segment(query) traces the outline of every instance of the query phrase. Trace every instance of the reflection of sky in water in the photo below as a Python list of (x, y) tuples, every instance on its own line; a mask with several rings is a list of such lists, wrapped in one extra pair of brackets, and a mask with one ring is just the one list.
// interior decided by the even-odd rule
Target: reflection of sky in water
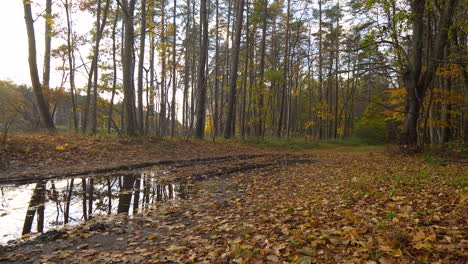
[[(8, 241), (20, 237), (22, 232), (27, 210), (36, 185), (36, 183), (30, 184), (0, 186), (0, 243), (4, 244)], [(165, 172), (155, 171), (141, 173), (140, 182), (140, 192), (138, 206), (139, 210), (146, 205), (146, 202), (151, 203), (159, 201), (187, 199), (187, 186), (183, 185), (167, 184), (161, 184), (160, 180)], [(44, 207), (44, 232), (56, 228), (63, 226), (64, 220), (64, 213), (66, 205), (66, 197), (68, 192), (71, 179), (48, 180), (46, 187), (46, 197)], [(123, 184), (123, 176), (116, 176), (112, 177), (98, 177), (94, 178), (93, 207), (93, 215), (100, 215), (107, 214), (109, 209), (109, 201), (108, 182), (111, 186), (111, 212), (116, 214), (119, 201), (120, 188), (119, 184)], [(84, 220), (83, 211), (83, 193), (82, 178), (74, 178), (72, 197), (70, 202), (69, 217), (69, 221), (67, 225), (75, 225), (80, 223)], [(35, 213), (31, 232), (37, 232), (37, 213)], [(134, 193), (131, 189), (132, 197), (128, 212), (132, 215), (134, 200)], [(54, 196), (52, 189), (53, 185), (55, 186), (56, 194), (58, 198), (55, 202), (49, 198)], [(89, 179), (87, 179), (87, 187), (89, 193)], [(88, 199), (85, 206), (89, 205)]]

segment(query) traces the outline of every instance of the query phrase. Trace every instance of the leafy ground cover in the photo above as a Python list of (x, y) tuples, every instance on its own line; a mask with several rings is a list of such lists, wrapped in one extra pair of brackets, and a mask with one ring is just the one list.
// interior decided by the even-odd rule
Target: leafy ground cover
[[(82, 226), (62, 230), (38, 241), (11, 248), (5, 248), (0, 258), (4, 262), (73, 263), (85, 262), (108, 263), (381, 263), (464, 263), (468, 260), (467, 219), (468, 170), (464, 163), (448, 162), (436, 162), (423, 156), (408, 156), (385, 153), (385, 148), (370, 147), (365, 148), (342, 147), (335, 149), (289, 151), (275, 154), (296, 157), (307, 156), (306, 162), (283, 163), (279, 166), (254, 167), (250, 170), (222, 174), (223, 170), (238, 166), (240, 161), (219, 165), (215, 163), (182, 168), (178, 175), (182, 176), (194, 171), (204, 174), (214, 171), (218, 172), (205, 180), (193, 182), (193, 192), (190, 200), (156, 204), (140, 216), (133, 217), (121, 216), (97, 218)], [(273, 155), (270, 159), (263, 156), (250, 161), (258, 165), (280, 159)], [(243, 152), (253, 151), (248, 147), (244, 147)]]
[(264, 150), (257, 149), (251, 146), (243, 145), (238, 142), (226, 142), (222, 143), (199, 140), (161, 139), (148, 137), (131, 139), (112, 136), (101, 136), (97, 137), (83, 136), (68, 136), (27, 135), (23, 136), (16, 136), (9, 138), (8, 143), (5, 147), (0, 147), (0, 182), (7, 182), (11, 180), (22, 180), (38, 179), (55, 175), (59, 176), (77, 172), (118, 167), (144, 163), (168, 160), (183, 160), (242, 154), (247, 153), (251, 154), (268, 152)]

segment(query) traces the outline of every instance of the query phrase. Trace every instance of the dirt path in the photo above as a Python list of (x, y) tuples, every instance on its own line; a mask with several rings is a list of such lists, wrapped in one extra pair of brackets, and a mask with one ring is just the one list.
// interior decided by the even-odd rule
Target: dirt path
[[(134, 174), (139, 172), (135, 169), (150, 170), (149, 166), (158, 166), (165, 165), (164, 169), (167, 173), (163, 181), (183, 183), (190, 182), (190, 199), (173, 201), (153, 204), (151, 208), (147, 208), (143, 213), (129, 217), (125, 215), (99, 216), (79, 226), (68, 229), (64, 228), (58, 231), (50, 231), (28, 242), (17, 244), (13, 243), (5, 248), (6, 252), (1, 256), (0, 261), (36, 263), (55, 261), (60, 262), (62, 259), (75, 256), (77, 249), (86, 255), (80, 256), (80, 263), (89, 256), (88, 260), (94, 259), (96, 251), (125, 252), (129, 246), (138, 245), (173, 249), (173, 244), (190, 235), (193, 229), (197, 230), (205, 226), (204, 212), (229, 206), (231, 197), (242, 197), (238, 184), (231, 181), (231, 177), (238, 177), (244, 173), (255, 173), (261, 171), (269, 171), (299, 164), (316, 162), (311, 155), (273, 154), (253, 154), (249, 155), (227, 156), (177, 161), (159, 162), (155, 164), (141, 164), (127, 168), (112, 169), (101, 171), (105, 174), (93, 174), (97, 178), (116, 173)], [(142, 258), (132, 259), (133, 264), (144, 260), (146, 255), (142, 253)], [(209, 235), (205, 234), (196, 239), (209, 239)], [(121, 258), (125, 259), (127, 254), (123, 253)], [(137, 251), (144, 250), (140, 247)]]
[(50, 235), (42, 241), (6, 249), (0, 256), (1, 262), (13, 263), (218, 263), (466, 263), (468, 256), (467, 238), (468, 214), (466, 179), (468, 168), (459, 163), (447, 163), (439, 164), (416, 157), (386, 154), (380, 149), (363, 149), (346, 151), (341, 149), (330, 151), (302, 151), (288, 154), (262, 155), (244, 159), (227, 159), (216, 162), (202, 162), (197, 166), (173, 163), (168, 169), (174, 179), (184, 180), (192, 186), (191, 199), (156, 204), (138, 217), (117, 216), (94, 220), (88, 224)]
[(207, 161), (245, 155), (256, 155), (275, 154), (285, 152), (278, 150), (263, 150), (236, 142), (226, 142), (220, 143), (193, 139), (188, 141), (176, 139), (172, 140), (168, 139), (161, 140), (152, 138), (132, 139), (123, 139), (115, 137), (57, 136), (17, 136), (10, 139), (6, 148), (0, 148), (0, 184), (4, 183), (27, 182), (34, 180), (46, 179), (74, 175), (81, 175), (93, 173), (99, 173), (147, 167), (157, 165), (169, 165), (183, 161), (191, 162)]

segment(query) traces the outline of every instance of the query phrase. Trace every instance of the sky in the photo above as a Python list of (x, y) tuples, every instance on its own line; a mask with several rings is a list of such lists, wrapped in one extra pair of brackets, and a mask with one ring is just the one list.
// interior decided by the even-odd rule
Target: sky
[[(30, 84), (28, 61), (28, 48), (26, 28), (24, 20), (24, 15), (23, 11), (22, 0), (0, 0), (0, 36), (2, 36), (2, 41), (0, 41), (0, 80), (10, 80), (19, 84)], [(39, 49), (43, 49), (43, 43), (37, 43)], [(42, 58), (43, 52), (40, 52)], [(35, 30), (39, 31), (39, 27)], [(43, 72), (41, 68), (39, 72)], [(35, 34), (40, 35), (39, 32)]]
[[(31, 82), (29, 73), (28, 54), (28, 42), (22, 0), (0, 0), (0, 36), (2, 36), (2, 41), (0, 41), (0, 80), (9, 80), (19, 85), (24, 84), (31, 86)], [(44, 0), (37, 0), (33, 2), (32, 8), (33, 18), (37, 19), (34, 24), (36, 40), (37, 60), (39, 76), (42, 83), (42, 79), (44, 52), (44, 36), (45, 20), (40, 16), (44, 10)], [(88, 34), (93, 26), (93, 18), (88, 12), (81, 12), (78, 14), (74, 14), (72, 19), (74, 31), (79, 35)], [(51, 63), (51, 74), (50, 87), (60, 87), (62, 79), (62, 72), (54, 69), (61, 65), (61, 60), (56, 58), (52, 58)], [(56, 23), (63, 23), (65, 18), (63, 11), (63, 7), (60, 6), (61, 1), (53, 1), (53, 14), (59, 13), (59, 18), (56, 19)], [(75, 79), (76, 87), (80, 88), (85, 86), (87, 82), (87, 74), (82, 70), (78, 70)], [(181, 103), (182, 99), (182, 91), (177, 91), (176, 96), (178, 117), (182, 117)], [(65, 42), (58, 36), (52, 39), (52, 49)], [(89, 46), (84, 46), (79, 49), (83, 57), (87, 56), (91, 50)], [(100, 96), (110, 100), (110, 93), (101, 93)], [(67, 89), (70, 87), (68, 81), (63, 85)], [(81, 62), (77, 53), (77, 66)], [(122, 99), (119, 95), (116, 100)]]
[[(28, 60), (28, 42), (22, 0), (0, 0), (0, 36), (5, 36), (0, 43), (0, 80), (10, 80), (17, 84), (24, 84), (31, 85)], [(37, 19), (34, 24), (36, 43), (38, 70), (42, 82), (42, 77), (44, 53), (44, 36), (45, 20), (39, 15), (44, 11), (43, 4), (46, 1), (35, 1), (43, 6), (32, 5), (33, 18)], [(80, 20), (74, 22), (74, 28), (78, 33), (89, 32), (93, 24), (87, 18), (85, 13), (80, 13)], [(54, 69), (59, 66), (60, 60), (56, 59), (52, 59), (51, 66), (51, 87), (60, 86), (62, 74)], [(55, 48), (62, 40), (52, 38), (52, 48)], [(63, 9), (55, 4), (53, 5), (53, 14)], [(77, 85), (85, 80), (77, 75)], [(68, 88), (68, 83), (64, 85)]]

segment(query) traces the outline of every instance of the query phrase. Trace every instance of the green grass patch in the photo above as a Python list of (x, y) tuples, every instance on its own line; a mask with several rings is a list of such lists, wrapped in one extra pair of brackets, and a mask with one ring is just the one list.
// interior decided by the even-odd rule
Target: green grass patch
[(424, 159), (424, 162), (430, 165), (434, 165), (435, 166), (440, 165), (442, 164), (442, 160), (438, 158), (433, 155), (428, 154), (426, 155), (425, 155), (423, 159)]
[(451, 179), (450, 179), (449, 183), (456, 186), (463, 188), (464, 190), (468, 190), (468, 175), (464, 174), (466, 175), (460, 175)]
[[(312, 141), (308, 141), (303, 138), (280, 139), (276, 138), (269, 138), (259, 142), (257, 138), (247, 138), (243, 139), (231, 139), (227, 141), (237, 141), (243, 143), (255, 145), (256, 147), (263, 148), (297, 149), (295, 150), (304, 149), (326, 149), (335, 148), (343, 146), (348, 147), (356, 147), (356, 150), (364, 150), (368, 148), (366, 147), (381, 145), (377, 142), (367, 139), (356, 138), (336, 139), (332, 139), (324, 140), (317, 142)], [(216, 139), (216, 141), (221, 142), (226, 141), (223, 139)]]

